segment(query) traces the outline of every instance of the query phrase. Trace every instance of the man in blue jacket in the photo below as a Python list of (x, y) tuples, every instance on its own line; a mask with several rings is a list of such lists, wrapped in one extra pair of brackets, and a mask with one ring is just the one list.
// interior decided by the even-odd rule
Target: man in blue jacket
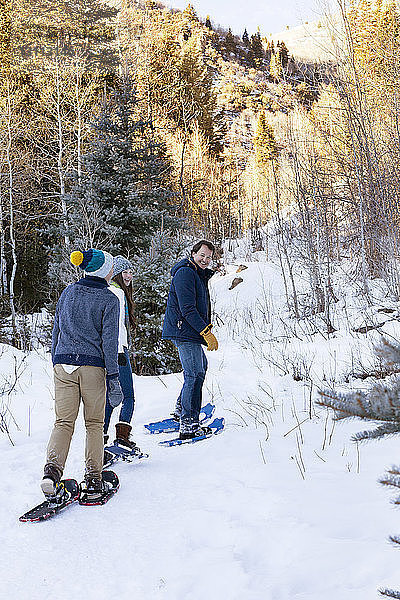
[(208, 429), (199, 425), (199, 417), (202, 401), (202, 390), (207, 368), (207, 361), (202, 345), (206, 345), (208, 350), (218, 350), (218, 341), (211, 331), (211, 307), (208, 286), (208, 281), (215, 272), (208, 268), (212, 260), (215, 247), (210, 241), (201, 240), (192, 247), (190, 258), (186, 258), (175, 264), (171, 271), (172, 278), (168, 299), (162, 334), (163, 339), (170, 339), (177, 347), (184, 374), (184, 383), (177, 404), (177, 413), (180, 418), (180, 439), (190, 439), (204, 434)]

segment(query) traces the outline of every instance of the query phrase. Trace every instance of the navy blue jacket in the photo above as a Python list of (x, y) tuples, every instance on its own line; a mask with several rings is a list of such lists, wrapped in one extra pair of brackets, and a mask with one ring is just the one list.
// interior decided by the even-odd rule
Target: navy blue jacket
[(188, 341), (206, 344), (200, 333), (210, 324), (210, 299), (208, 287), (208, 281), (214, 273), (211, 269), (202, 269), (193, 262), (186, 258), (175, 264), (171, 270), (172, 280), (168, 297), (162, 335), (163, 339), (175, 339), (181, 341)]

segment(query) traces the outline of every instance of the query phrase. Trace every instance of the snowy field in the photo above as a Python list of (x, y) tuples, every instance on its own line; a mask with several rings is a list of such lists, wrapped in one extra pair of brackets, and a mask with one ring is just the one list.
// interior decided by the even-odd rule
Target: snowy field
[[(227, 275), (215, 277), (211, 288), (220, 325), (214, 328), (220, 342), (219, 352), (208, 353), (209, 367), (203, 403), (213, 400), (217, 407), (215, 416), (225, 416), (226, 426), (223, 434), (196, 444), (172, 448), (159, 447), (160, 437), (145, 434), (143, 424), (169, 415), (182, 382), (181, 374), (149, 378), (135, 377), (136, 407), (134, 418), (134, 439), (151, 457), (132, 465), (115, 465), (121, 484), (118, 494), (104, 507), (80, 507), (77, 503), (47, 523), (20, 523), (17, 517), (42, 499), (39, 487), (47, 443), (53, 421), (52, 372), (49, 355), (42, 349), (27, 355), (3, 346), (0, 387), (11, 381), (15, 367), (24, 369), (9, 399), (9, 427), (13, 445), (4, 433), (0, 433), (2, 460), (0, 499), (1, 542), (0, 547), (0, 597), (22, 600), (72, 599), (99, 600), (112, 597), (127, 600), (371, 600), (378, 597), (377, 587), (400, 588), (400, 565), (398, 553), (387, 541), (388, 535), (400, 533), (400, 511), (389, 502), (393, 496), (376, 482), (388, 467), (399, 462), (399, 440), (395, 438), (358, 447), (350, 441), (351, 434), (363, 428), (363, 423), (333, 424), (326, 411), (314, 405), (318, 386), (326, 387), (331, 383), (343, 390), (347, 374), (356, 370), (360, 360), (368, 362), (379, 333), (357, 334), (352, 330), (378, 318), (387, 321), (380, 330), (400, 339), (400, 322), (378, 311), (384, 294), (377, 286), (377, 306), (365, 308), (356, 293), (343, 295), (332, 317), (338, 331), (329, 338), (315, 331), (299, 334), (285, 313), (284, 288), (277, 267), (261, 262), (246, 263), (248, 268), (235, 274), (239, 261), (229, 267)], [(64, 476), (83, 478), (84, 428), (80, 414)], [(241, 276), (244, 281), (229, 291), (233, 278)], [(304, 380), (295, 381), (292, 374), (300, 374)], [(351, 380), (355, 386), (367, 383)], [(313, 378), (313, 386), (303, 375)]]

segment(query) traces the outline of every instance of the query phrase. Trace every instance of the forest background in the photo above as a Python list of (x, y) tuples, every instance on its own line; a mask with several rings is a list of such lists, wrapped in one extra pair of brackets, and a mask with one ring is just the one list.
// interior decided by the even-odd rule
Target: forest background
[[(79, 276), (67, 259), (72, 250), (94, 246), (129, 256), (135, 267), (136, 328), (133, 333), (135, 371), (140, 374), (166, 373), (177, 368), (176, 355), (159, 338), (172, 265), (196, 236), (207, 237), (216, 242), (220, 258), (233, 239), (248, 234), (253, 250), (275, 251), (284, 277), (288, 309), (295, 320), (317, 314), (327, 335), (333, 331), (329, 307), (337, 300), (332, 285), (332, 273), (344, 259), (350, 259), (354, 280), (360, 283), (360, 293), (368, 296), (370, 278), (382, 277), (392, 298), (399, 299), (398, 174), (400, 159), (399, 99), (399, 15), (395, 2), (362, 2), (346, 7), (338, 4), (340, 21), (326, 19), (317, 26), (327, 28), (330, 39), (330, 59), (297, 62), (283, 42), (264, 39), (260, 30), (237, 36), (213, 24), (211, 15), (202, 23), (191, 6), (179, 12), (152, 1), (111, 4), (94, 0), (60, 1), (0, 0), (0, 277), (2, 340), (29, 350), (28, 315), (45, 307), (51, 312), (62, 288)], [(303, 268), (310, 292), (299, 296), (293, 272)]]

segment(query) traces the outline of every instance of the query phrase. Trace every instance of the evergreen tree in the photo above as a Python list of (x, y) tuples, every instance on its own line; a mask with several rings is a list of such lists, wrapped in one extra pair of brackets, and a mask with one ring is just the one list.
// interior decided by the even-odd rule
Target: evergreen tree
[(271, 51), (271, 42), (269, 40), (265, 39), (266, 45), (265, 53), (267, 60), (270, 60), (272, 52)]
[(113, 45), (115, 38), (115, 25), (113, 21), (118, 11), (101, 0), (77, 0), (70, 2), (47, 0), (20, 0), (15, 9), (13, 23), (14, 36), (18, 42), (18, 49), (19, 57), (27, 63), (35, 64), (40, 56), (42, 67), (47, 61), (47, 68), (51, 68), (55, 57), (68, 57), (72, 59), (79, 57), (87, 62), (93, 68), (103, 70), (115, 68), (117, 61), (116, 51)]
[(271, 57), (269, 71), (271, 76), (275, 81), (279, 81), (282, 78), (283, 72), (282, 64), (280, 54), (280, 50), (277, 50), (271, 54)]
[(279, 52), (281, 63), (283, 68), (287, 68), (286, 67), (289, 61), (289, 53), (287, 48), (284, 42), (280, 42)]
[(257, 66), (256, 63), (253, 51), (250, 46), (246, 53), (246, 64), (253, 68)]
[(258, 118), (254, 140), (254, 145), (257, 165), (261, 170), (265, 170), (272, 160), (276, 159), (278, 155), (278, 149), (272, 126), (267, 123), (265, 111), (261, 111)]
[(197, 14), (193, 5), (189, 3), (187, 7), (183, 10), (183, 14), (189, 21), (198, 22), (199, 20)]
[[(376, 383), (367, 391), (358, 391), (341, 394), (329, 391), (320, 392), (321, 398), (316, 404), (333, 409), (335, 420), (358, 418), (364, 421), (373, 422), (377, 425), (374, 429), (365, 430), (354, 435), (352, 439), (356, 442), (360, 442), (380, 439), (400, 433), (400, 378), (398, 374), (391, 383)], [(381, 362), (380, 368), (385, 375), (400, 373), (400, 345), (384, 340), (376, 350)], [(398, 490), (400, 486), (400, 467), (393, 466), (379, 482), (384, 485), (392, 487)], [(400, 592), (388, 589), (380, 589), (380, 595), (391, 598), (400, 598)], [(390, 536), (390, 541), (397, 546), (400, 546), (400, 536)], [(395, 504), (400, 504), (400, 497), (395, 500)]]
[(171, 202), (172, 197), (167, 180), (170, 167), (165, 155), (165, 148), (156, 138), (150, 123), (143, 120), (138, 113), (137, 99), (132, 81), (126, 77), (105, 106), (93, 126), (95, 134), (88, 153), (83, 157), (83, 177), (76, 182), (67, 198), (67, 203), (70, 207), (67, 233), (75, 242), (95, 244), (108, 240), (107, 246), (115, 252), (124, 253), (128, 249), (145, 250), (149, 248), (152, 236), (155, 231), (175, 224)]
[(179, 237), (163, 232), (155, 235), (152, 239), (150, 249), (134, 261), (134, 274), (133, 283), (136, 320), (136, 328), (132, 333), (133, 365), (135, 373), (143, 375), (158, 375), (181, 370), (179, 359), (175, 348), (171, 342), (161, 339), (161, 333), (171, 279), (170, 271), (173, 265), (182, 255), (185, 245)]
[[(76, 177), (76, 181), (66, 199), (68, 210), (68, 220), (61, 220), (58, 230), (60, 237), (68, 235), (71, 247), (77, 248), (97, 246), (117, 254), (129, 255), (135, 267), (134, 285), (137, 292), (135, 299), (137, 324), (133, 333), (132, 346), (135, 352), (134, 363), (136, 372), (143, 374), (159, 374), (176, 370), (178, 363), (174, 348), (161, 341), (161, 325), (165, 308), (164, 303), (169, 287), (171, 262), (175, 260), (174, 252), (177, 244), (171, 233), (182, 223), (174, 217), (171, 201), (172, 196), (167, 184), (169, 168), (163, 145), (156, 140), (151, 124), (140, 118), (135, 90), (130, 79), (126, 77), (106, 104), (93, 126), (95, 134), (88, 152), (83, 158), (83, 172), (80, 180)], [(71, 249), (58, 245), (53, 252), (51, 275), (55, 275), (65, 283), (73, 279), (73, 273), (65, 256)], [(157, 235), (157, 230), (165, 233)]]
[(261, 66), (262, 62), (263, 57), (264, 59), (264, 51), (261, 36), (259, 30), (257, 33), (251, 36), (251, 44), (250, 42), (251, 49), (253, 53), (255, 62), (256, 62), (256, 66)]
[(310, 109), (313, 103), (318, 98), (316, 91), (310, 85), (305, 82), (302, 82), (296, 86), (295, 91), (296, 96), (299, 102), (304, 106), (309, 109)]
[(245, 29), (243, 34), (242, 39), (243, 42), (246, 47), (249, 47), (250, 43), (250, 40), (247, 31), (247, 29)]
[(0, 0), (0, 72), (3, 76), (9, 74), (13, 58), (13, 39), (14, 35), (12, 24), (12, 12), (9, 0)]
[(229, 53), (234, 53), (236, 49), (236, 44), (235, 39), (230, 28), (229, 29), (227, 33), (226, 33), (224, 42), (226, 50)]
[(207, 15), (205, 23), (205, 26), (210, 30), (212, 30), (212, 26), (211, 22), (210, 17), (211, 16)]

